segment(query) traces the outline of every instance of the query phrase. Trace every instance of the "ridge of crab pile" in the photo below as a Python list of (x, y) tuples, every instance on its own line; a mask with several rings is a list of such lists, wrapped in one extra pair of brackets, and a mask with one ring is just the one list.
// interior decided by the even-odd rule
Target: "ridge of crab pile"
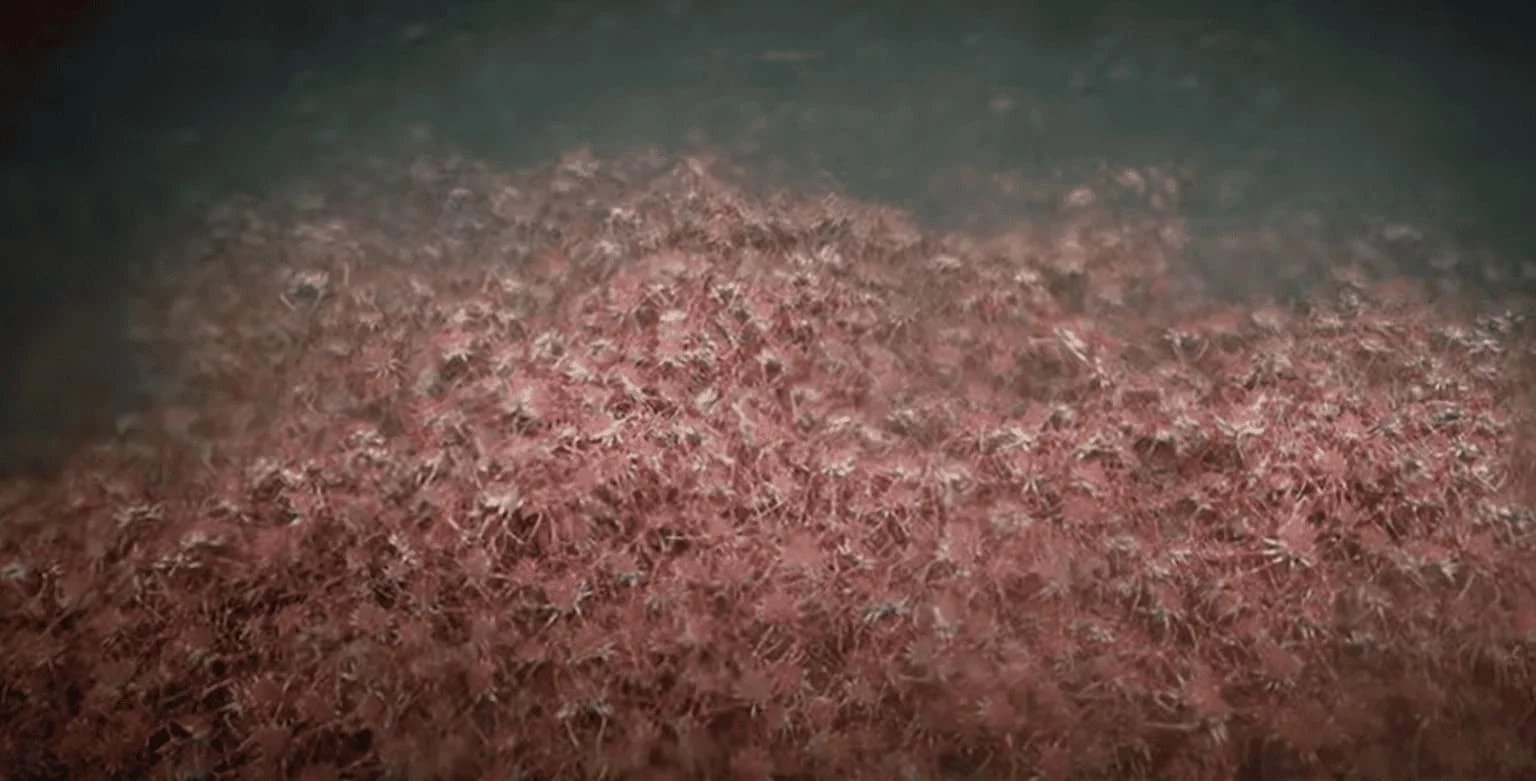
[(1349, 771), (1359, 778), (1511, 778), (1530, 772), (1536, 618), (1520, 377), (1531, 348), (1517, 318), (1446, 311), (1412, 283), (1337, 271), (1299, 306), (1218, 300), (1181, 261), (1188, 231), (1169, 209), (1112, 210), (1109, 202), (1174, 186), (1148, 171), (1068, 192), (1058, 213), (986, 238), (927, 234), (901, 213), (836, 197), (756, 196), (722, 181), (702, 162), (577, 156), (516, 176), (460, 160), (417, 163), (390, 188), (318, 205), (235, 201), (210, 216), (200, 261), (173, 265), (138, 326), (176, 348), (178, 393), (123, 436), (80, 453), (55, 479), (12, 492), (0, 548), (0, 752), (12, 758), (12, 777), (492, 778), (823, 778), (1280, 778)]

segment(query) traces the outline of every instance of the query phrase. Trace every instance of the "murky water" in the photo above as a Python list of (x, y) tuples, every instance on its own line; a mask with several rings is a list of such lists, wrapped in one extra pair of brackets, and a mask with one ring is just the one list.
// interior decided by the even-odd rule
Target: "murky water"
[(1281, 2), (1213, 12), (1214, 2), (1161, 3), (1157, 14), (1132, 4), (1033, 9), (1026, 4), (821, 2), (800, 4), (663, 0), (658, 3), (455, 3), (426, 14), (414, 3), (192, 3), (132, 4), (55, 64), (45, 105), (29, 117), (4, 166), (8, 318), (34, 330), (67, 305), (101, 311), (141, 256), (220, 197), (325, 177), (330, 167), (370, 156), (404, 160), (430, 142), (513, 166), (536, 164), (577, 145), (612, 154), (644, 147), (721, 150), (789, 183), (838, 186), (856, 195), (912, 207), (934, 225), (962, 224), (975, 215), (1008, 216), (976, 182), (1072, 179), (1102, 166), (1173, 165), (1190, 173), (1189, 209), (1198, 232), (1254, 230), (1302, 209), (1408, 224), (1489, 249), (1517, 267), (1533, 242), (1524, 215), (1528, 164), (1520, 144), (1531, 92), (1496, 46), (1518, 38), (1475, 37), (1455, 19), (1424, 22), (1298, 10)]
[(331, 156), (395, 153), (423, 134), (511, 164), (535, 162), (568, 147), (688, 146), (690, 137), (829, 174), (861, 195), (919, 204), (932, 173), (951, 166), (1043, 173), (1084, 161), (1190, 163), (1214, 177), (1241, 171), (1253, 198), (1273, 199), (1310, 191), (1348, 191), (1362, 198), (1409, 189), (1424, 197), (1505, 188), (1514, 175), (1493, 129), (1515, 115), (1494, 113), (1497, 97), (1514, 106), (1493, 68), (1452, 34), (1259, 4), (1241, 12), (1145, 10), (968, 10), (965, 4), (717, 3), (668, 0), (655, 4), (579, 4), (508, 13), (516, 4), (462, 1), (432, 15), (365, 4), (286, 4), (122, 12), (58, 69), (57, 102), (33, 122), (26, 154), (35, 160), (30, 178), (79, 168), (110, 196), (139, 200), (123, 212), (175, 210), (238, 189), (255, 190)]

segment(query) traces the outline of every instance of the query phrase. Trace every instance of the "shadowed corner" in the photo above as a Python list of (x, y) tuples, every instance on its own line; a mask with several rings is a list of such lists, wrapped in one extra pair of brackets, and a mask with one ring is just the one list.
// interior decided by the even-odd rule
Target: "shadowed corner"
[[(0, 370), (7, 380), (0, 388), (0, 478), (22, 475), (43, 479), (55, 475), (82, 446), (114, 435), (118, 420), (142, 407), (144, 401), (131, 350), (124, 336), (121, 308), (112, 302), (110, 286), (101, 284), (87, 286), (51, 285), (35, 279), (7, 285), (0, 303)], [(19, 275), (8, 267), (6, 281), (15, 283)]]
[(4, 176), (0, 201), (4, 242), (0, 249), (0, 401), (0, 479), (20, 474), (43, 477), (55, 474), (77, 448), (95, 437), (112, 433), (114, 421), (133, 405), (132, 363), (120, 337), (122, 323), (111, 297), (107, 274), (95, 264), (63, 260), (81, 256), (64, 248), (81, 240), (74, 224), (60, 216), (64, 204), (51, 189), (39, 188), (32, 170), (35, 159), (22, 139), (24, 126), (46, 96), (43, 92), (48, 65), (57, 52), (86, 36), (114, 4), (100, 0), (59, 0), (55, 2), (9, 2), (0, 7), (0, 173)]

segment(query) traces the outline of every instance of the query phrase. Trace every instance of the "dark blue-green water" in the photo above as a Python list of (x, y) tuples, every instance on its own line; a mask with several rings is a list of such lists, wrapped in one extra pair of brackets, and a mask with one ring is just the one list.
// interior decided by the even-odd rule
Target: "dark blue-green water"
[[(105, 218), (135, 224), (134, 210), (169, 211), (305, 172), (319, 158), (401, 151), (414, 129), (508, 164), (531, 163), (581, 143), (612, 151), (631, 146), (679, 146), (700, 130), (720, 146), (751, 137), (763, 154), (829, 173), (859, 194), (922, 205), (922, 183), (944, 166), (1046, 170), (1097, 158), (1119, 163), (1182, 161), (1216, 172), (1239, 167), (1260, 178), (1248, 188), (1262, 199), (1326, 190), (1358, 193), (1455, 190), (1488, 216), (1515, 208), (1478, 191), (1515, 189), (1525, 75), (1463, 16), (1343, 14), (1273, 2), (1228, 10), (1204, 3), (979, 7), (970, 3), (766, 3), (690, 1), (537, 4), (504, 2), (396, 3), (175, 3), (127, 3), (56, 64), (46, 103), (31, 119), (13, 158), (48, 195), (74, 194), (88, 185), (98, 199), (135, 202)], [(773, 52), (795, 52), (802, 62), (773, 61)], [(999, 97), (1012, 103), (1009, 111), (988, 110)]]

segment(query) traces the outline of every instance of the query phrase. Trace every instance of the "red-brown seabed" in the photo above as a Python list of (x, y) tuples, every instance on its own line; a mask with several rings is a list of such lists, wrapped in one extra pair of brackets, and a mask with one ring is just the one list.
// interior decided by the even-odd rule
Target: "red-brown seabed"
[[(1217, 300), (1180, 261), (1187, 233), (1157, 172), (1129, 172), (1067, 193), (1056, 216), (986, 237), (933, 236), (899, 213), (844, 199), (751, 195), (716, 178), (700, 160), (603, 162), (577, 153), (546, 169), (508, 176), (462, 161), (419, 162), (407, 194), (351, 208), (234, 202), (209, 218), (210, 257), (165, 276), (136, 326), (177, 350), (184, 393), (125, 436), (82, 452), (50, 480), (10, 480), (0, 535), (0, 748), (7, 778), (579, 778), (1516, 779), (1536, 774), (1536, 620), (1526, 407), (1530, 342), (1516, 318), (1455, 311), (1388, 273), (1334, 270), (1299, 307)], [(1130, 192), (1146, 209), (1109, 210)]]

